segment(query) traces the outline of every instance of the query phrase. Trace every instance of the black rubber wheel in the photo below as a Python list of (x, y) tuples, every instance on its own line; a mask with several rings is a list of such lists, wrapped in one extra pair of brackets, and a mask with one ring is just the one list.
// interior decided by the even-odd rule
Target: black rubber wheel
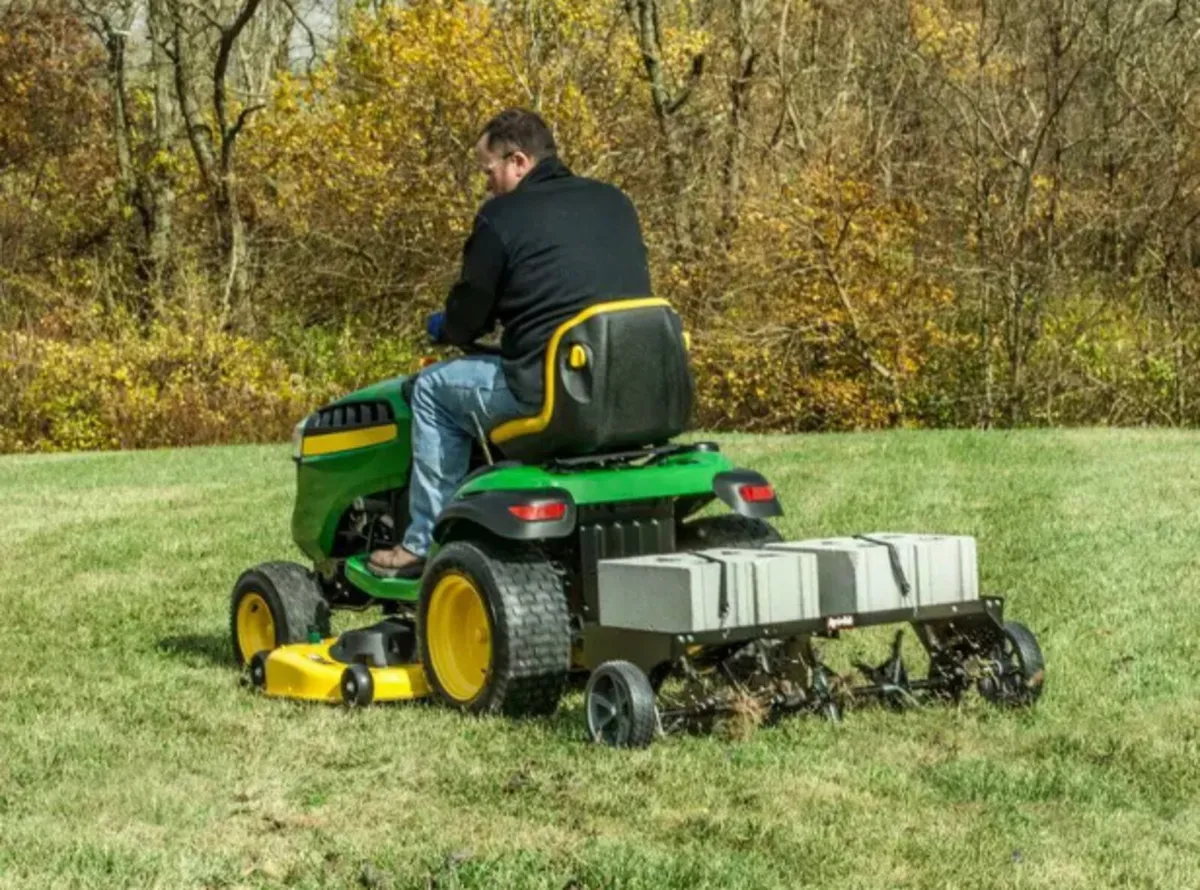
[(272, 562), (259, 565), (243, 573), (235, 585), (231, 596), (230, 619), (233, 654), (238, 665), (243, 665), (257, 652), (307, 640), (311, 628), (324, 637), (330, 635), (330, 609), (313, 574), (299, 564), (285, 562)]
[(248, 677), (250, 685), (256, 689), (263, 690), (266, 685), (266, 663), (270, 652), (264, 651), (259, 651), (254, 654), (250, 660), (248, 666)]
[(364, 664), (351, 664), (343, 671), (340, 682), (340, 688), (343, 703), (349, 707), (366, 706), (372, 702), (374, 694), (373, 679), (369, 669)]
[(676, 529), (676, 550), (689, 551), (718, 548), (760, 549), (768, 544), (781, 542), (782, 538), (776, 529), (764, 520), (733, 514), (706, 517), (678, 525)]
[(1044, 686), (1045, 668), (1043, 655), (1035, 636), (1025, 625), (1015, 621), (1007, 621), (1003, 626), (1003, 634), (988, 658), (988, 673), (979, 679), (978, 688), (981, 695), (993, 704), (1020, 707), (1033, 705), (1041, 695)]
[(570, 666), (571, 642), (568, 605), (561, 576), (547, 560), (529, 548), (492, 542), (453, 541), (438, 552), (428, 566), (423, 580), (417, 620), (421, 661), (430, 685), (444, 703), (470, 713), (501, 713), (515, 717), (553, 715), (564, 692)]
[(654, 691), (648, 678), (642, 670), (630, 662), (614, 660), (601, 663), (590, 676), (585, 692), (585, 708), (588, 736), (594, 742), (615, 747), (639, 748), (649, 746), (659, 725)]

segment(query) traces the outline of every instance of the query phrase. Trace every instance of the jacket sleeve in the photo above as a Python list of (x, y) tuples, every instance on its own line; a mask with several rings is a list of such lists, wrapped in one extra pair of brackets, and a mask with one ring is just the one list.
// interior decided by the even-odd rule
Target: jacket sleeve
[(495, 308), (500, 282), (505, 266), (504, 244), (495, 230), (482, 215), (477, 215), (472, 232), (464, 246), (461, 276), (450, 290), (446, 306), (445, 340), (463, 347), (491, 330), (495, 323)]

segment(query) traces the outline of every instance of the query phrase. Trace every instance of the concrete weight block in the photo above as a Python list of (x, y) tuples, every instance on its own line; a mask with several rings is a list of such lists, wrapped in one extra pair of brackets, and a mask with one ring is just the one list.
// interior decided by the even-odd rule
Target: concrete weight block
[(751, 619), (742, 623), (762, 625), (779, 624), (819, 618), (817, 562), (813, 554), (778, 552), (755, 549), (718, 548), (696, 552), (702, 556), (717, 559), (724, 563), (728, 588), (732, 599), (736, 599), (740, 615), (751, 615)]
[(979, 595), (976, 539), (968, 536), (879, 532), (867, 536), (893, 544), (902, 553), (902, 564), (913, 566), (909, 580), (916, 590), (919, 606), (925, 606), (958, 603), (977, 600)]
[[(819, 594), (820, 616), (869, 613), (916, 609), (917, 601), (915, 590), (904, 596), (893, 572), (887, 547), (849, 537), (768, 544), (767, 550), (812, 554), (816, 558)], [(900, 548), (901, 565), (906, 577), (910, 579), (914, 570), (911, 554)]]
[(723, 619), (718, 615), (722, 565), (685, 553), (600, 560), (598, 566), (599, 621), (603, 626), (673, 633), (688, 633), (734, 626), (732, 611)]

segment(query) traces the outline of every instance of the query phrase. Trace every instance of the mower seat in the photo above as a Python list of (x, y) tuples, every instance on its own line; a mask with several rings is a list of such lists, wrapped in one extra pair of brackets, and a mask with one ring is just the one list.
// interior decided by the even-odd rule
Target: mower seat
[(686, 430), (691, 416), (694, 388), (681, 321), (665, 299), (645, 298), (595, 304), (567, 321), (556, 330), (548, 345), (545, 362), (545, 393), (542, 409), (536, 416), (508, 421), (490, 430), (489, 438), (507, 458), (526, 463), (541, 463), (550, 459), (593, 455), (662, 444)]

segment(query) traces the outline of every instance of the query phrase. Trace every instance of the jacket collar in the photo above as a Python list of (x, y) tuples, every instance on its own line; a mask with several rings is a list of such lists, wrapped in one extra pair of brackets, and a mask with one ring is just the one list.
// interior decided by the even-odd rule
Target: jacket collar
[(540, 160), (521, 180), (516, 187), (517, 191), (526, 185), (566, 177), (573, 175), (572, 171), (556, 156), (551, 156)]

